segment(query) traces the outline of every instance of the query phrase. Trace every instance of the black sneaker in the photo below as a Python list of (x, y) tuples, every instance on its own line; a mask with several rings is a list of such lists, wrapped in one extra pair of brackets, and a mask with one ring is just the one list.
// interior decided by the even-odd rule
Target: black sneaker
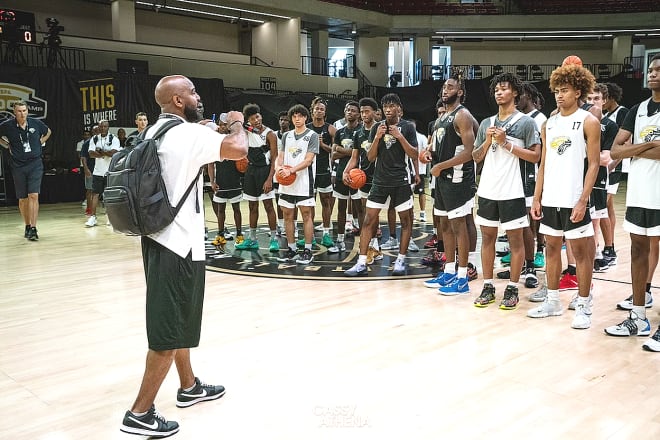
[(306, 248), (303, 252), (299, 259), (297, 261), (298, 264), (308, 264), (312, 262), (314, 258), (311, 250)]
[(225, 388), (220, 385), (207, 385), (200, 381), (199, 378), (195, 377), (195, 385), (191, 391), (184, 391), (183, 389), (179, 389), (177, 393), (177, 401), (176, 406), (181, 408), (188, 407), (200, 402), (218, 399), (225, 394)]
[(523, 269), (522, 275), (525, 279), (525, 283), (524, 283), (526, 288), (537, 288), (539, 284), (538, 279), (536, 273), (536, 269), (534, 267), (530, 267)]
[(31, 229), (31, 225), (25, 225), (24, 239), (25, 238), (29, 238), (30, 233)]
[(486, 307), (491, 304), (495, 302), (495, 287), (491, 284), (484, 284), (482, 291), (479, 297), (474, 300), (474, 305), (481, 308)]
[(519, 288), (509, 285), (508, 284), (503, 294), (503, 298), (500, 304), (499, 308), (503, 310), (512, 310), (516, 308), (519, 302), (518, 289)]
[(31, 227), (27, 238), (32, 241), (38, 241), (39, 239), (36, 227)]
[(609, 266), (613, 266), (617, 264), (617, 256), (616, 251), (612, 248), (605, 248), (602, 253), (603, 255), (603, 259), (607, 262)]
[(155, 438), (162, 438), (171, 436), (179, 431), (179, 426), (177, 422), (173, 421), (168, 421), (156, 411), (154, 406), (152, 405), (148, 412), (141, 416), (137, 416), (130, 411), (126, 411), (120, 430), (125, 433), (148, 436)]
[(297, 261), (300, 257), (297, 252), (289, 248), (286, 252), (283, 257), (277, 257), (277, 261), (280, 262), (284, 262), (291, 263)]
[(607, 271), (609, 267), (609, 263), (603, 258), (601, 259), (595, 259), (594, 262), (594, 267), (593, 272), (596, 273), (602, 273)]
[(495, 276), (499, 279), (510, 279), (510, 270), (503, 270), (505, 271), (498, 272)]

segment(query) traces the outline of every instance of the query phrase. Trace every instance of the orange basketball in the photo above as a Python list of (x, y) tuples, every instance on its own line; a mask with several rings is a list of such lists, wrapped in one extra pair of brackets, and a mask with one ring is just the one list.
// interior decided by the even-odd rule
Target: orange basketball
[(431, 162), (431, 152), (427, 149), (423, 150), (419, 153), (419, 162), (425, 164)]
[[(296, 172), (291, 174), (287, 177), (283, 177), (280, 173), (279, 170), (276, 174), (276, 180), (277, 180), (279, 184), (286, 186), (293, 184), (297, 176)], [(292, 167), (289, 165), (285, 165), (282, 167), (289, 169)]]
[(575, 55), (569, 55), (563, 60), (562, 65), (563, 66), (574, 64), (574, 65), (583, 66), (583, 62), (582, 62), (581, 58)]
[(350, 188), (355, 189), (359, 189), (363, 187), (366, 183), (367, 179), (366, 175), (363, 170), (358, 168), (354, 168), (349, 171), (349, 176), (352, 182), (349, 184)]
[(243, 158), (235, 161), (235, 166), (237, 170), (241, 173), (245, 173), (247, 169), (248, 165), (248, 160), (247, 158)]

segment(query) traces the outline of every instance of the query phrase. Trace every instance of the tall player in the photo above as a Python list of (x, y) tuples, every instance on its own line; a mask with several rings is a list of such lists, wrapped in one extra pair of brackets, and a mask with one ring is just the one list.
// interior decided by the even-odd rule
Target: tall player
[[(435, 177), (434, 204), (433, 216), (439, 216), (446, 259), (444, 270), (435, 278), (424, 283), (427, 287), (438, 288), (442, 295), (456, 295), (469, 293), (468, 278), (468, 261), (470, 250), (470, 239), (466, 218), (472, 214), (475, 190), (475, 166), (472, 158), (477, 124), (470, 112), (462, 105), (465, 95), (464, 81), (460, 76), (454, 75), (443, 83), (441, 95), (445, 110), (436, 121), (434, 128), (435, 145), (433, 145), (431, 175)], [(458, 246), (458, 272), (454, 263), (456, 258), (455, 250)]]
[(559, 111), (548, 119), (542, 130), (543, 149), (531, 211), (532, 219), (541, 220), (540, 231), (546, 238), (546, 274), (547, 296), (542, 305), (528, 311), (528, 317), (541, 318), (561, 315), (563, 310), (558, 291), (561, 267), (561, 252), (563, 235), (570, 242), (577, 261), (577, 275), (579, 282), (578, 295), (572, 327), (578, 329), (590, 328), (591, 322), (591, 298), (590, 291), (595, 250), (593, 228), (587, 207), (589, 197), (598, 173), (600, 146), (600, 123), (592, 114), (578, 107), (580, 98), (585, 99), (595, 84), (595, 77), (586, 69), (577, 65), (566, 65), (553, 70), (550, 79), (550, 88), (554, 93)]
[[(495, 301), (495, 288), (493, 282), (493, 272), (497, 235), (500, 225), (506, 232), (509, 240), (511, 257), (510, 279), (499, 307), (504, 310), (515, 309), (519, 301), (518, 290), (518, 283), (523, 265), (525, 249), (523, 241), (523, 231), (530, 228), (526, 205), (526, 188), (531, 188), (535, 179), (534, 164), (539, 160), (541, 151), (538, 131), (534, 120), (516, 109), (516, 104), (522, 92), (522, 82), (516, 75), (505, 73), (492, 78), (490, 89), (498, 106), (498, 114), (482, 121), (475, 141), (476, 147), (473, 156), (476, 162), (484, 162), (477, 194), (479, 198), (479, 206), (475, 222), (480, 225), (482, 234), (481, 254), (484, 283), (482, 293), (473, 303), (478, 307), (485, 307)], [(534, 275), (533, 258), (528, 260), (530, 272)], [(533, 245), (529, 250), (530, 254), (533, 250)]]
[[(618, 159), (631, 157), (626, 200), (626, 213), (623, 228), (630, 233), (631, 243), (631, 271), (633, 292), (632, 305), (628, 318), (619, 324), (605, 329), (606, 334), (617, 336), (649, 335), (651, 329), (646, 314), (645, 286), (649, 269), (650, 246), (656, 246), (660, 235), (660, 55), (655, 55), (650, 61), (647, 74), (648, 86), (652, 93), (651, 97), (631, 109), (618, 133), (611, 153), (613, 158)], [(660, 353), (660, 326), (655, 334), (643, 344), (643, 349)]]

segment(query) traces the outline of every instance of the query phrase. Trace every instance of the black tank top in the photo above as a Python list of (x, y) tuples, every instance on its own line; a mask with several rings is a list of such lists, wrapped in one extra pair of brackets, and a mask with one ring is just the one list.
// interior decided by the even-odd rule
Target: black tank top
[[(453, 112), (444, 114), (436, 120), (434, 125), (435, 143), (433, 146), (432, 165), (449, 160), (456, 155), (456, 147), (462, 144), (462, 139), (456, 131), (454, 126), (454, 122), (457, 112), (464, 108), (461, 104)], [(469, 180), (471, 175), (474, 181), (474, 161), (471, 160), (463, 164), (462, 170), (464, 180)], [(442, 171), (440, 175), (441, 178), (448, 178), (453, 174), (453, 169), (449, 168)]]

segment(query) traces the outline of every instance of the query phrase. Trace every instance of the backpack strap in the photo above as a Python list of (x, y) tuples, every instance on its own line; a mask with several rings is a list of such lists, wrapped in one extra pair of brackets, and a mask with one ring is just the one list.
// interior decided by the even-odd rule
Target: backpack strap
[[(182, 123), (182, 121), (178, 119), (170, 119), (161, 126), (149, 139), (158, 140), (171, 128)], [(175, 207), (175, 216), (177, 215), (186, 199), (187, 199), (193, 188), (196, 184), (203, 170), (203, 167), (200, 167), (199, 171), (196, 176), (190, 184), (182, 197)], [(144, 139), (149, 127), (147, 127), (138, 136), (139, 139)], [(199, 213), (200, 211), (199, 199), (196, 196), (196, 212)]]

